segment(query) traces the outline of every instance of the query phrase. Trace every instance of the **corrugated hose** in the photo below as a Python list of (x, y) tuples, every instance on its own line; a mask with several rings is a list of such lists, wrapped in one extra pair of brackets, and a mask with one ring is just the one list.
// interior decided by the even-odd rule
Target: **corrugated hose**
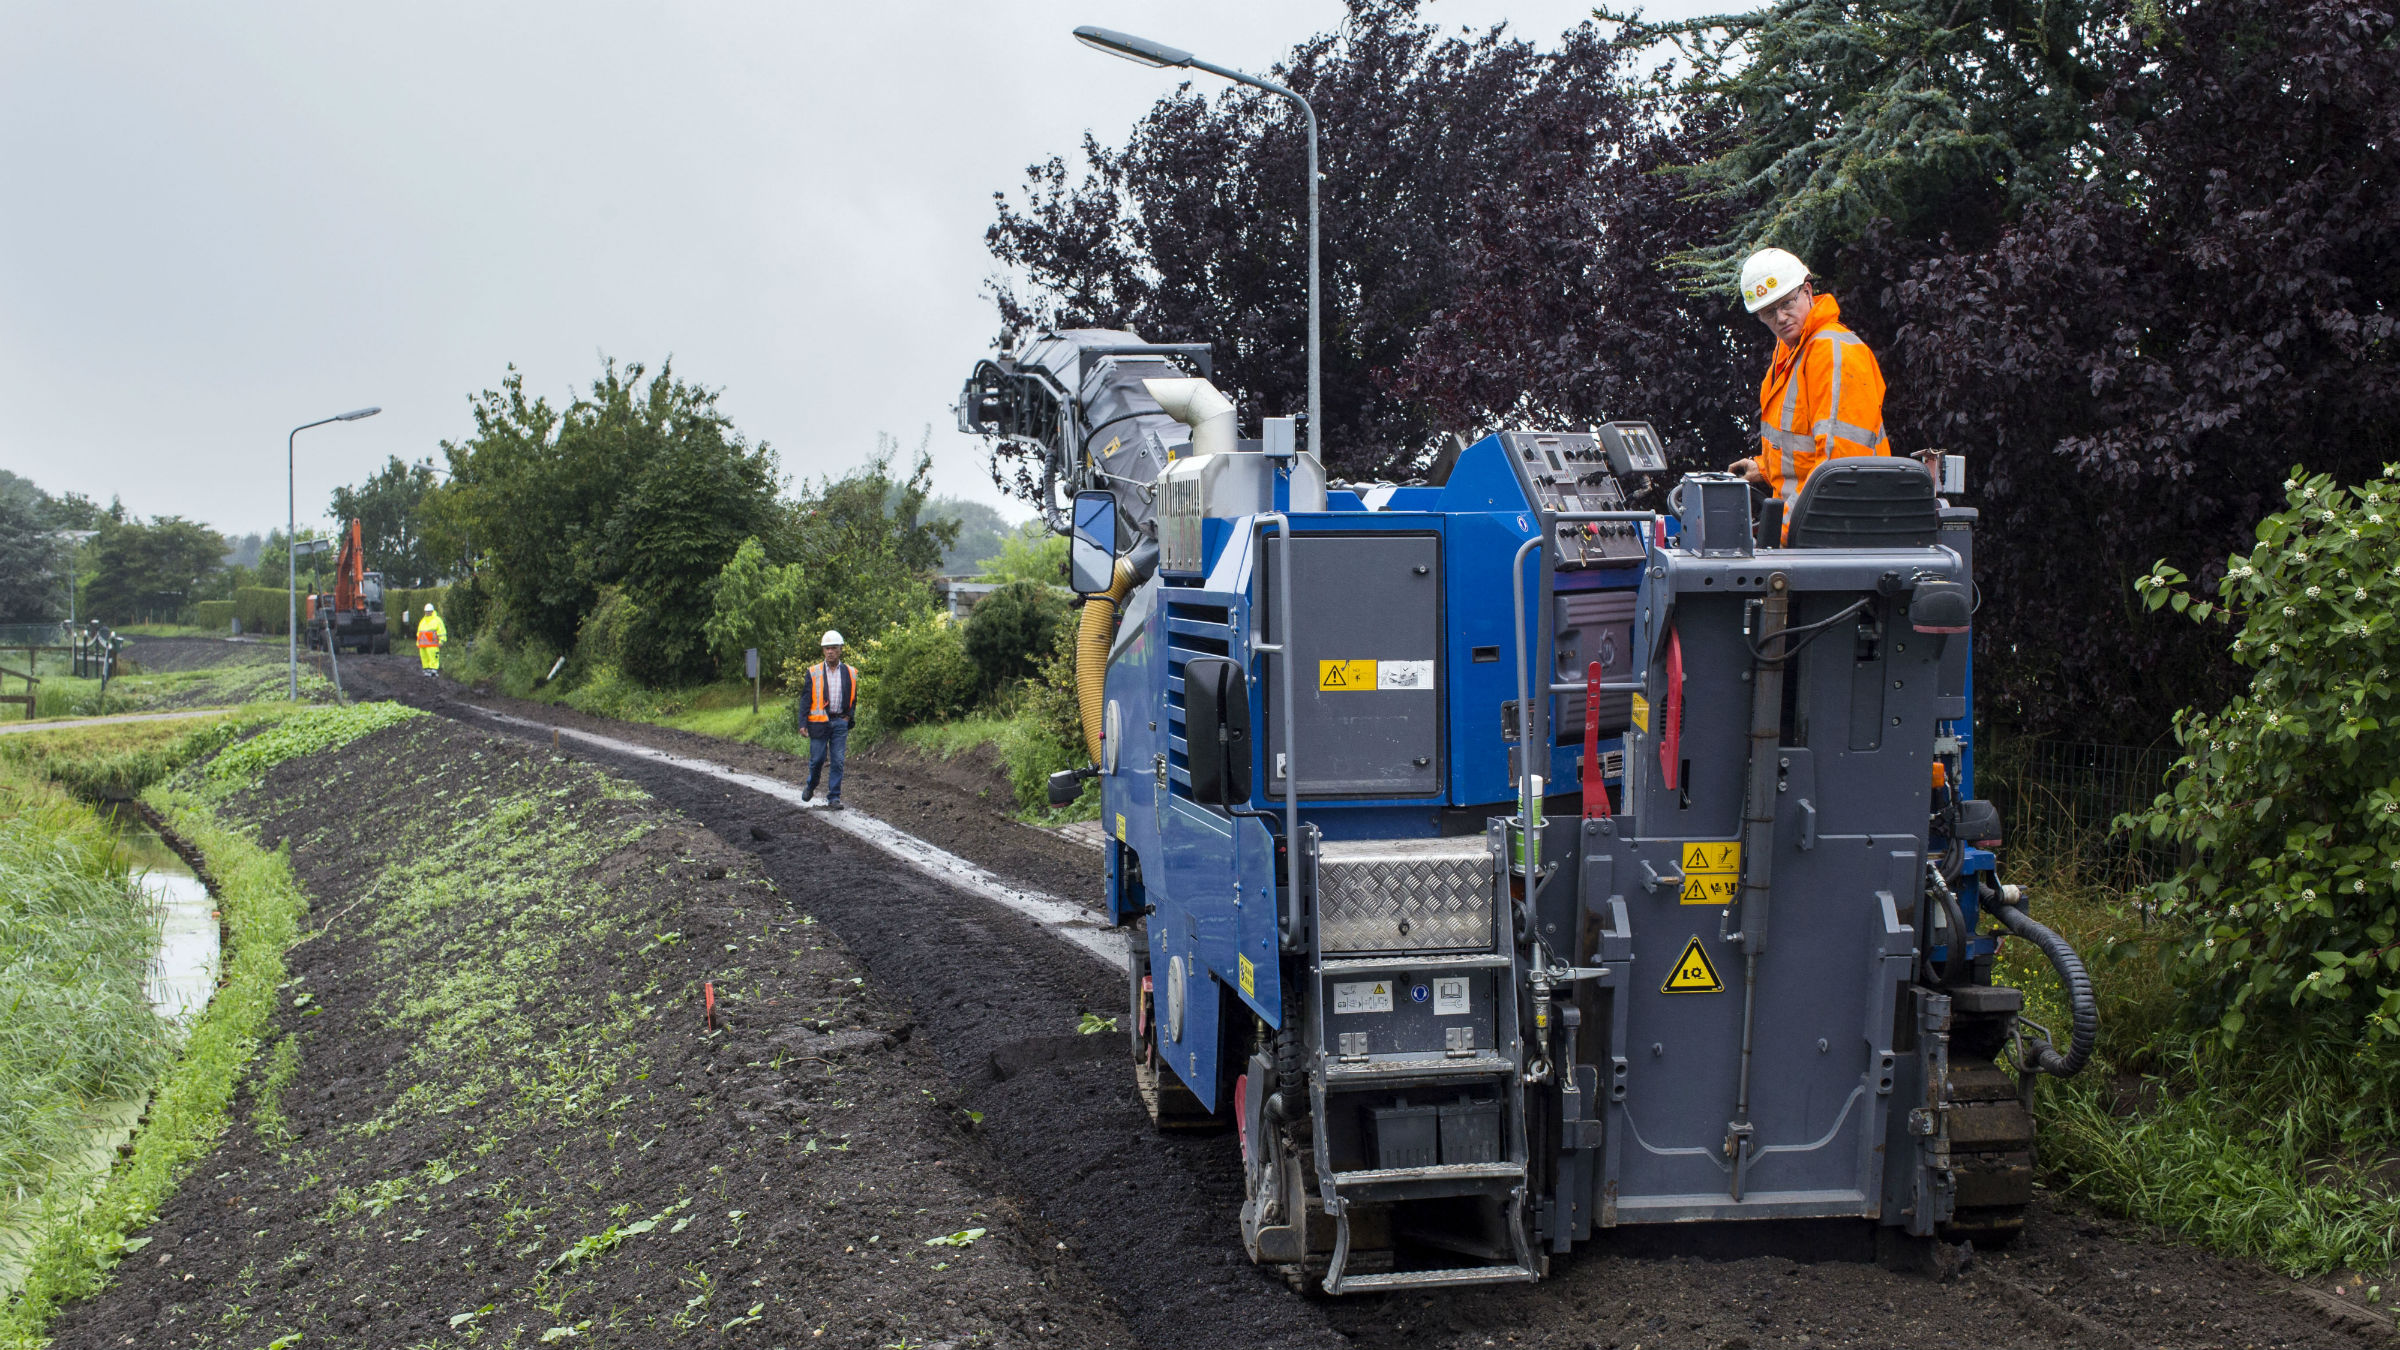
[(1156, 568), (1158, 552), (1155, 540), (1144, 540), (1117, 561), (1109, 590), (1086, 597), (1077, 629), (1075, 670), (1079, 711), (1087, 748), (1094, 766), (1101, 765), (1105, 674), (1120, 612), (1127, 598)]
[[(2002, 899), (1988, 906), (2003, 927), (2033, 943), (2047, 955), (2065, 989), (2072, 1011), (2071, 1047), (2062, 1055), (2047, 1039), (2033, 1042), (2033, 1069), (2059, 1077), (2072, 1076), (2087, 1063), (2096, 1037), (2097, 1023), (2096, 1001), (2090, 976), (2076, 952), (2062, 937), (2027, 914), (2020, 900)], [(2013, 886), (2002, 892), (2004, 896), (2014, 892)]]

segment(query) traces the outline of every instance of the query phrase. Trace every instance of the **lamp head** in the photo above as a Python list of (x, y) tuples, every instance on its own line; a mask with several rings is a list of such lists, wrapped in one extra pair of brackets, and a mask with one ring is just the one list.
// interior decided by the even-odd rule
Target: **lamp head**
[(1084, 44), (1098, 50), (1151, 67), (1189, 67), (1194, 59), (1192, 53), (1141, 37), (1092, 25), (1084, 25), (1076, 28), (1073, 35)]
[(347, 422), (359, 420), (376, 415), (382, 411), (378, 405), (355, 410), (338, 415), (334, 420)]

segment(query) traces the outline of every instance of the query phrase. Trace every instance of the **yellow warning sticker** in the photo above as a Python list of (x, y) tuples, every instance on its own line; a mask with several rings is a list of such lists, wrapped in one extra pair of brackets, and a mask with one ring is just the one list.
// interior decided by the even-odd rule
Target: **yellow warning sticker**
[(1256, 998), (1254, 964), (1247, 956), (1237, 954), (1239, 988), (1244, 996)]
[(1127, 826), (1125, 814), (1117, 813), (1115, 817), (1115, 831), (1116, 839), (1121, 843), (1126, 841)]
[(1682, 870), (1685, 882), (1678, 900), (1684, 905), (1722, 905), (1738, 900), (1741, 862), (1741, 845), (1737, 842), (1687, 842), (1682, 847)]
[(1650, 706), (1646, 698), (1641, 693), (1634, 693), (1631, 697), (1631, 719), (1634, 726), (1646, 734), (1650, 729)]
[(1371, 691), (1377, 688), (1378, 662), (1374, 660), (1320, 660), (1319, 689), (1323, 692)]
[(1723, 981), (1709, 959), (1698, 936), (1694, 934), (1661, 987), (1661, 993), (1714, 993), (1723, 991)]
[(1741, 846), (1739, 842), (1687, 842), (1682, 845), (1682, 869), (1688, 874), (1694, 872), (1740, 872)]

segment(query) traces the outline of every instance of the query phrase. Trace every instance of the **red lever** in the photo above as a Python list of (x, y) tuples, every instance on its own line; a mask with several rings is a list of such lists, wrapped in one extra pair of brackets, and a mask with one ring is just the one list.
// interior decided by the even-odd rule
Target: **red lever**
[(1660, 758), (1663, 786), (1670, 791), (1678, 788), (1680, 736), (1683, 710), (1684, 670), (1678, 631), (1670, 630), (1666, 660), (1667, 688), (1665, 706), (1661, 711)]
[(1583, 816), (1587, 819), (1607, 818), (1613, 814), (1599, 760), (1598, 748), (1599, 709), (1603, 672), (1601, 663), (1593, 662), (1588, 665), (1585, 695), (1583, 767)]

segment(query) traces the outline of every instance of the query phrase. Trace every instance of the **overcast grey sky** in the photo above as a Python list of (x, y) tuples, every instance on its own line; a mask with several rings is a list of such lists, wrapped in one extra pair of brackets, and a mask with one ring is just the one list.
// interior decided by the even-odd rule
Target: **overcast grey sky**
[[(331, 488), (470, 432), (467, 400), (515, 365), (556, 401), (593, 377), (602, 354), (651, 363), (672, 355), (679, 373), (717, 388), (738, 427), (773, 444), (794, 476), (836, 473), (861, 461), (884, 430), (910, 443), (931, 423), (938, 490), (995, 502), (978, 441), (951, 431), (948, 403), (995, 328), (982, 289), (992, 194), (1049, 153), (1073, 154), (1086, 128), (1113, 142), (1179, 75), (1104, 57), (1069, 38), (1081, 21), (1143, 33), (1255, 71), (1343, 14), (1336, 0), (1075, 0), (728, 3), (121, 3), (12, 4), (0, 85), (0, 467), (148, 515), (177, 512), (236, 533), (282, 524), (284, 434), (293, 424), (372, 403), (383, 415), (302, 435), (297, 479), (302, 520), (321, 514)], [(1542, 40), (1589, 16), (1589, 0), (1435, 0), (1427, 14), (1449, 26), (1508, 22)], [(1728, 7), (1668, 0), (1653, 17)]]

